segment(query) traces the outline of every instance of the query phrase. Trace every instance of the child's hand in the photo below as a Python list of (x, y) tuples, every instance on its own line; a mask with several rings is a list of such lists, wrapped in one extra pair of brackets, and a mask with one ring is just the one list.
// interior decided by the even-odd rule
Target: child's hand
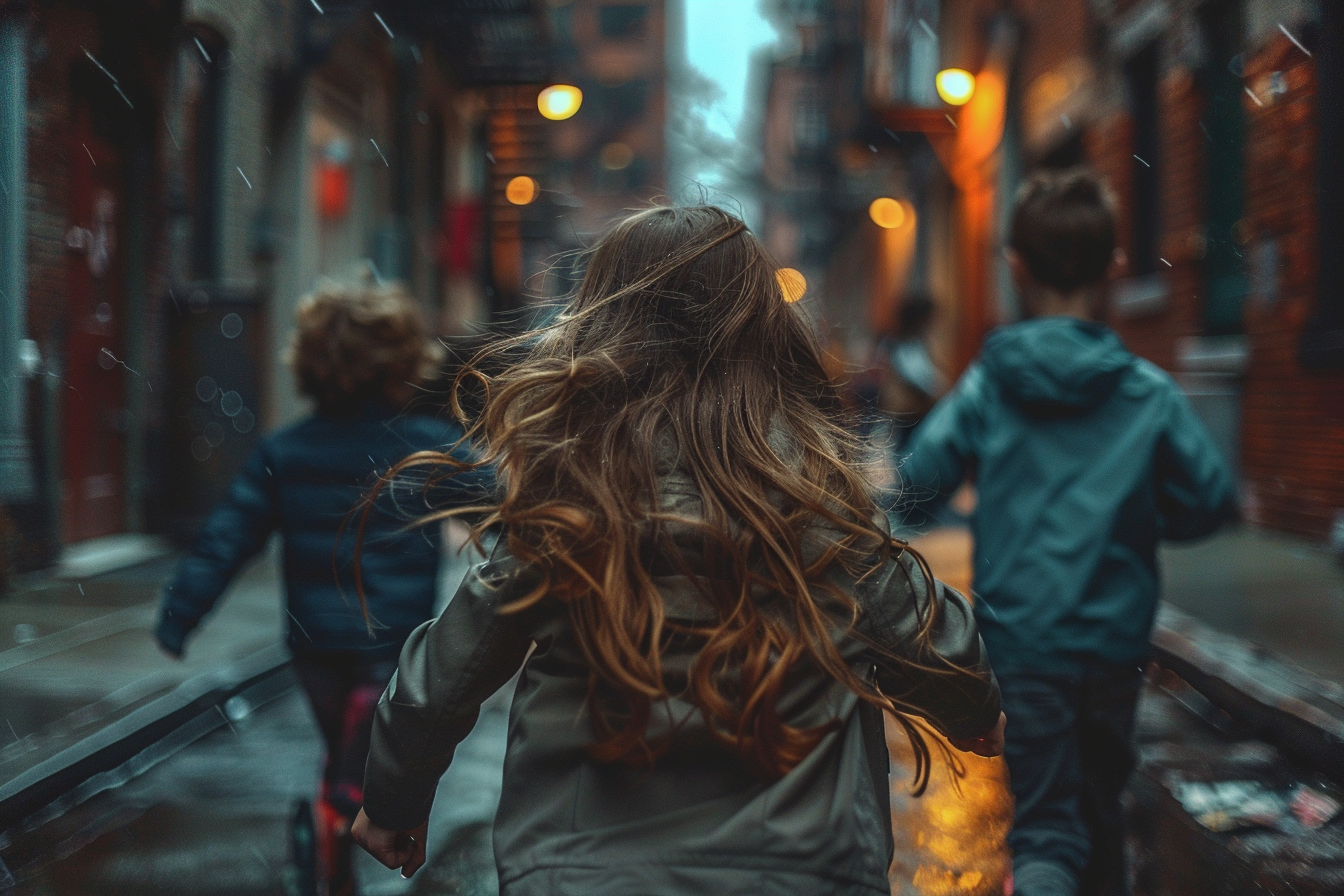
[(390, 869), (400, 868), (402, 877), (408, 879), (425, 864), (426, 854), (425, 844), (428, 822), (415, 829), (407, 831), (393, 831), (374, 824), (361, 809), (350, 831), (355, 841), (381, 863)]
[(1004, 749), (1004, 734), (1006, 722), (1006, 715), (1001, 712), (997, 722), (993, 729), (987, 734), (974, 738), (949, 738), (949, 743), (957, 749), (963, 752), (969, 752), (986, 757), (995, 757), (1001, 755)]

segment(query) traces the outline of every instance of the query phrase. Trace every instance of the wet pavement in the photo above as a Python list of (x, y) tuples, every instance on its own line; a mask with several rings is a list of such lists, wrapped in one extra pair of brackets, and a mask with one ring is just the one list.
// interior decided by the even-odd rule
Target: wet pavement
[(1229, 529), (1210, 539), (1190, 545), (1164, 546), (1161, 556), (1166, 601), (1220, 631), (1260, 645), (1285, 660), (1327, 680), (1344, 685), (1344, 559), (1324, 549), (1288, 535), (1245, 527)]
[[(0, 893), (82, 896), (92, 894), (302, 894), (305, 877), (291, 841), (296, 806), (312, 802), (321, 768), (322, 744), (308, 706), (287, 666), (276, 671), (138, 754), (0, 834)], [(160, 655), (150, 635), (158, 589), (172, 570), (171, 559), (77, 583), (40, 580), (0, 601), (0, 620), (18, 626), (21, 643), (0, 652), (0, 704), (14, 731), (10, 744), (0, 749), (0, 787), (126, 720), (130, 712), (196, 681), (217, 679), (240, 658), (273, 649), (282, 637), (283, 612), (274, 555), (262, 558), (240, 577), (188, 647), (185, 663)], [(488, 825), (498, 801), (510, 687), (484, 705), (480, 719), (442, 783), (431, 824), (430, 864), (409, 883), (359, 851), (355, 867), (363, 896), (429, 892), (459, 896), (491, 896), (497, 891)], [(446, 600), (471, 561), (460, 555), (444, 566), (442, 591)]]
[[(321, 763), (321, 744), (306, 703), (286, 668), (253, 685), (175, 741), (161, 743), (26, 825), (0, 833), (0, 855), (13, 879), (8, 887), (0, 868), (0, 892), (20, 894), (296, 894), (302, 892), (290, 834), (296, 804), (312, 799)], [(245, 576), (190, 649), (186, 667), (157, 655), (148, 636), (152, 597), (171, 566), (163, 563), (86, 583), (84, 593), (56, 584), (58, 600), (0, 601), (0, 619), (8, 626), (33, 625), (39, 637), (0, 653), (0, 703), (16, 728), (14, 741), (0, 752), (0, 771), (24, 767), (29, 755), (95, 728), (170, 682), (164, 675), (209, 674), (210, 666), (279, 640), (282, 619), (274, 568), (261, 563)], [(1232, 774), (1217, 763), (1240, 757), (1288, 769), (1263, 743), (1229, 741), (1161, 691), (1144, 702), (1140, 727), (1145, 759), (1136, 782), (1136, 869), (1148, 894), (1176, 893), (1208, 861), (1243, 843), (1246, 857), (1226, 864), (1248, 881), (1278, 873), (1273, 862), (1304, 863), (1329, 853), (1340, 824), (1327, 826), (1319, 843), (1279, 844), (1277, 853), (1267, 834), (1210, 840), (1171, 800), (1171, 768), (1187, 776)], [(902, 734), (892, 731), (892, 792), (897, 848), (891, 886), (895, 894), (986, 896), (1002, 893), (1010, 862), (1003, 844), (1012, 812), (1002, 762), (962, 756), (967, 774), (956, 786), (940, 766), (924, 798), (909, 797), (909, 751)], [(1329, 669), (1332, 657), (1311, 652), (1330, 635), (1328, 627), (1295, 640), (1286, 627), (1298, 612), (1328, 617), (1338, 581), (1333, 560), (1295, 543), (1279, 544), (1276, 536), (1236, 532), (1208, 544), (1165, 554), (1169, 596), (1189, 612), (1224, 613), (1238, 625), (1260, 626), (1287, 647), (1305, 646), (1299, 662)], [(360, 853), (357, 871), (363, 895), (426, 893), (492, 896), (497, 892), (487, 826), (498, 797), (507, 715), (507, 694), (493, 700), (441, 783), (430, 833), (429, 864), (409, 883)], [(969, 538), (964, 529), (935, 531), (918, 542), (938, 576), (969, 592)], [(1297, 581), (1292, 599), (1300, 605), (1276, 625), (1270, 584)], [(1186, 832), (1193, 870), (1172, 859), (1170, 824)], [(65, 702), (28, 709), (13, 694), (39, 695), (44, 688)], [(1282, 879), (1310, 888), (1311, 874), (1299, 871)], [(1221, 585), (1201, 587), (1201, 570)], [(465, 561), (444, 574), (460, 577)], [(1294, 551), (1308, 551), (1305, 568)]]
[(159, 589), (172, 570), (171, 558), (78, 582), (37, 579), (0, 597), (0, 765), (0, 789), (30, 770), (192, 680), (217, 675), (281, 641), (283, 617), (274, 558), (268, 555), (244, 571), (189, 645), (184, 661), (176, 661), (161, 653), (151, 635)]
[[(155, 762), (152, 768), (90, 796), (27, 830), (10, 830), (0, 851), (15, 881), (14, 896), (225, 896), (298, 896), (303, 873), (291, 841), (296, 805), (313, 800), (323, 758), (320, 738), (305, 699), (287, 668), (234, 698), (202, 737)], [(447, 896), (489, 896), (497, 892), (486, 822), (494, 813), (503, 751), (505, 699), (493, 701), (442, 782), (431, 824), (429, 865), (409, 883), (359, 852), (356, 867), (362, 895), (435, 893)]]

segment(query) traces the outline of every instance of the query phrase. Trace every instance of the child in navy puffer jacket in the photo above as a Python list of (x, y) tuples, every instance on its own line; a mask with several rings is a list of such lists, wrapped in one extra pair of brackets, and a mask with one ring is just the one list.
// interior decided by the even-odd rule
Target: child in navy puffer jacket
[(443, 359), (443, 348), (430, 338), (415, 303), (398, 287), (323, 288), (302, 302), (290, 358), (301, 391), (315, 402), (316, 413), (262, 439), (207, 520), (195, 544), (164, 591), (155, 638), (166, 652), (180, 657), (187, 636), (209, 612), (242, 566), (263, 548), (272, 532), (281, 533), (289, 634), (295, 670), (309, 698), (327, 747), (322, 808), (327, 829), (345, 830), (361, 805), (363, 774), (373, 707), (396, 667), (397, 656), (411, 630), (433, 616), (440, 551), (438, 528), (406, 531), (407, 518), (433, 508), (479, 503), (493, 490), (492, 474), (475, 469), (446, 479), (429, 495), (416, 488), (387, 489), (365, 518), (359, 575), (372, 622), (367, 625), (357, 598), (353, 558), (360, 527), (359, 503), (377, 476), (416, 451), (448, 449), (465, 459), (461, 427), (434, 417), (401, 413), (416, 385), (429, 379)]

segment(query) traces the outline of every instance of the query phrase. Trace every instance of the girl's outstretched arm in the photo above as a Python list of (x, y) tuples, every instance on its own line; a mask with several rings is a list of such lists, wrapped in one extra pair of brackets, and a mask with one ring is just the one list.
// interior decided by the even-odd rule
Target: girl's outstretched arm
[(410, 835), (427, 822), (437, 782), (450, 763), (457, 745), (469, 734), (478, 717), (480, 705), (512, 677), (524, 661), (533, 640), (522, 614), (501, 614), (500, 609), (527, 592), (526, 574), (501, 546), (489, 562), (472, 568), (441, 617), (414, 630), (401, 653), (399, 666), (380, 701), (375, 714), (364, 791), (364, 812), (376, 828)]
[[(918, 563), (907, 553), (889, 561), (884, 569), (860, 582), (855, 594), (863, 611), (858, 624), (858, 633), (874, 646), (871, 657), (877, 668), (877, 684), (884, 694), (928, 720), (954, 743), (966, 743), (974, 753), (994, 748), (994, 732), (1002, 726), (999, 689), (969, 604), (959, 593), (934, 580), (932, 593)], [(932, 621), (924, 638), (919, 633), (931, 615)]]

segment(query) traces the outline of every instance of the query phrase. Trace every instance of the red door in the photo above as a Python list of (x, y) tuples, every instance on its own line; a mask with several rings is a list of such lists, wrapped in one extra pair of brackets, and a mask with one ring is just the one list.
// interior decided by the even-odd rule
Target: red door
[(74, 118), (69, 155), (71, 165), (70, 208), (66, 239), (68, 250), (65, 379), (69, 388), (63, 390), (62, 427), (62, 538), (68, 543), (123, 531), (125, 515), (124, 478), (124, 434), (126, 371), (122, 364), (125, 299), (119, 235), (123, 218), (122, 163), (105, 110), (94, 111), (92, 103), (99, 102), (80, 89), (78, 77), (74, 91)]

